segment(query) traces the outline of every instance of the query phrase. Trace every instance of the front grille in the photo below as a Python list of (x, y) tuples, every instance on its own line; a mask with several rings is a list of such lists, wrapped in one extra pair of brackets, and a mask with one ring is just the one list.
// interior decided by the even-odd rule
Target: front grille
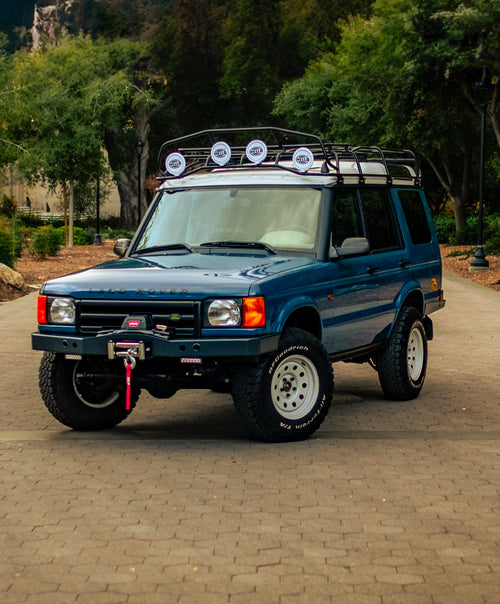
[(77, 328), (80, 334), (91, 335), (104, 330), (111, 330), (120, 329), (125, 318), (130, 315), (151, 316), (153, 326), (162, 325), (173, 331), (173, 337), (199, 336), (200, 326), (199, 302), (177, 301), (105, 300), (81, 300), (78, 305), (78, 321)]

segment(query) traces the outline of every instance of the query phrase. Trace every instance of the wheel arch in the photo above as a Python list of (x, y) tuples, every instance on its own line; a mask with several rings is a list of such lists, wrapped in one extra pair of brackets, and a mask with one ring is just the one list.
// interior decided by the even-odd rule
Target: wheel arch
[(401, 304), (401, 308), (406, 307), (413, 307), (417, 309), (423, 317), (424, 311), (424, 305), (425, 305), (423, 293), (420, 289), (415, 289), (408, 293)]
[(288, 316), (284, 322), (282, 331), (292, 327), (301, 329), (309, 333), (321, 341), (322, 337), (322, 328), (320, 316), (316, 308), (310, 305), (309, 305), (296, 308), (290, 312)]
[(393, 330), (403, 309), (410, 307), (415, 308), (421, 315), (423, 318), (425, 306), (424, 294), (416, 282), (412, 288), (408, 287), (401, 291), (395, 302), (396, 304), (397, 312), (395, 313), (393, 321), (389, 331), (388, 337)]

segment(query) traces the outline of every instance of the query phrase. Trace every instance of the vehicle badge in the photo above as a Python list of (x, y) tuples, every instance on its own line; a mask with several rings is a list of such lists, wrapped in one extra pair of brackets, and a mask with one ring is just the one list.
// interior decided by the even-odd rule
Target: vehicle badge
[(177, 152), (173, 152), (168, 155), (165, 161), (165, 166), (167, 171), (174, 176), (180, 176), (184, 171), (186, 167), (186, 161), (184, 157), (181, 153)]
[(313, 153), (309, 148), (305, 147), (301, 147), (294, 152), (292, 160), (294, 165), (297, 170), (301, 172), (305, 172), (313, 165), (314, 157)]
[(262, 140), (255, 139), (248, 144), (246, 148), (246, 156), (252, 163), (257, 164), (261, 163), (266, 158), (267, 154), (267, 146)]
[(231, 157), (231, 148), (227, 143), (222, 141), (218, 141), (212, 146), (211, 151), (211, 158), (214, 162), (220, 166), (226, 165), (229, 161)]

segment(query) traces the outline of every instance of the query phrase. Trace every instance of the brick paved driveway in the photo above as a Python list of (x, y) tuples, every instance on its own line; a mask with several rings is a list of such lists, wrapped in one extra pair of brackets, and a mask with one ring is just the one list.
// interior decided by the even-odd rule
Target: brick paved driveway
[(132, 416), (116, 430), (96, 434), (74, 433), (55, 422), (42, 405), (37, 386), (37, 367), (40, 354), (30, 350), (29, 334), (34, 327), (35, 296), (0, 305), (0, 603), (34, 603), (245, 603), (458, 603), (500, 602), (500, 294), (447, 274), (445, 285), (448, 307), (434, 316), (436, 339), (431, 343), (428, 376), (421, 398), (407, 404), (383, 401), (375, 372), (366, 366), (337, 364), (335, 404), (323, 426), (310, 441), (295, 444), (269, 445), (250, 441), (239, 424), (228, 396), (200, 391), (180, 393), (165, 402), (143, 395)]

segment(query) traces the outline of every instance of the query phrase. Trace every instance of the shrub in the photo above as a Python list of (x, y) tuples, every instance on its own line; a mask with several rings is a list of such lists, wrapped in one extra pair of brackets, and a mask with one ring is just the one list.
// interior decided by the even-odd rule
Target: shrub
[(489, 238), (484, 247), (485, 254), (493, 256), (500, 256), (500, 230), (495, 235)]
[(21, 255), (24, 241), (24, 235), (25, 227), (23, 223), (18, 219), (13, 218), (10, 220), (0, 218), (0, 262), (12, 268), (13, 268), (16, 259)]
[(46, 227), (41, 227), (35, 230), (32, 235), (31, 246), (31, 250), (32, 254), (40, 258), (44, 258), (47, 256), (56, 256), (60, 249), (59, 236), (56, 229), (51, 226), (44, 226)]
[(11, 233), (10, 233), (8, 228), (4, 228), (3, 221), (0, 221), (0, 262), (12, 268), (13, 268), (14, 264), (14, 260), (15, 256), (13, 250)]
[(462, 258), (468, 258), (473, 256), (476, 250), (471, 248), (471, 249), (463, 251), (457, 250), (451, 252), (446, 255), (446, 257), (451, 258), (459, 257)]
[(105, 237), (109, 239), (114, 239), (125, 238), (132, 239), (136, 231), (125, 229), (117, 229), (107, 230), (102, 233), (103, 238)]
[(0, 212), (9, 218), (15, 214), (17, 206), (16, 205), (15, 199), (4, 194), (2, 201), (0, 205)]
[(23, 214), (22, 216), (22, 220), (26, 227), (33, 228), (39, 227), (45, 225), (46, 223), (42, 218), (34, 214)]
[(436, 230), (439, 243), (448, 243), (450, 238), (455, 232), (455, 223), (454, 219), (450, 217), (440, 216), (434, 217), (434, 222)]
[[(82, 227), (73, 226), (73, 245), (89, 245), (91, 242), (86, 231)], [(58, 236), (60, 245), (63, 246), (66, 244), (65, 235), (65, 228), (66, 227), (62, 226), (55, 229)]]

